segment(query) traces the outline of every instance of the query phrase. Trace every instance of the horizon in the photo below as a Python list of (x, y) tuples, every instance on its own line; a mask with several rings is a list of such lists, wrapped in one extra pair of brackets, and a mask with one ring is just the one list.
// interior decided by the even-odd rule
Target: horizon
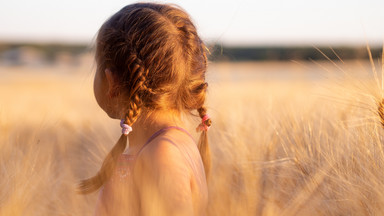
[[(294, 0), (286, 3), (282, 0), (262, 1), (252, 1), (248, 0), (220, 2), (216, 0), (205, 2), (201, 0), (192, 2), (176, 0), (167, 3), (175, 3), (185, 9), (191, 16), (203, 40), (210, 44), (215, 43), (227, 46), (318, 46), (350, 46), (370, 44), (374, 46), (383, 45), (384, 37), (384, 29), (379, 27), (384, 19), (384, 14), (379, 10), (384, 7), (384, 2), (377, 0), (331, 1), (313, 2), (309, 3), (303, 0)], [(41, 43), (86, 44), (92, 44), (98, 29), (107, 18), (124, 6), (133, 2), (120, 0), (111, 2), (101, 1), (95, 4), (89, 0), (78, 2), (71, 0), (58, 4), (53, 1), (41, 0), (31, 2), (21, 0), (6, 2), (0, 9), (0, 25), (5, 27), (0, 29), (0, 41)]]
[[(384, 42), (374, 41), (370, 41), (351, 43), (338, 43), (336, 42), (330, 43), (283, 43), (279, 44), (275, 43), (237, 43), (215, 42), (211, 42), (207, 41), (209, 42), (204, 42), (208, 45), (217, 45), (225, 47), (236, 48), (316, 48), (314, 47), (321, 48), (325, 47), (332, 48), (358, 48), (370, 46), (368, 47), (372, 48), (384, 48)], [(86, 46), (91, 47), (94, 45), (94, 41), (75, 41), (53, 40), (41, 40), (43, 41), (35, 40), (16, 40), (0, 39), (0, 45), (14, 45), (49, 46)]]

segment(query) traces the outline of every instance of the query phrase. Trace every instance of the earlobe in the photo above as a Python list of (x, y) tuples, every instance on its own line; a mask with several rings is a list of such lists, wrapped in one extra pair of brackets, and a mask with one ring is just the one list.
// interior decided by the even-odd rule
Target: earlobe
[(106, 68), (105, 71), (105, 75), (107, 80), (108, 86), (108, 96), (111, 98), (118, 96), (119, 94), (118, 86), (117, 81), (116, 81), (112, 72), (109, 68)]

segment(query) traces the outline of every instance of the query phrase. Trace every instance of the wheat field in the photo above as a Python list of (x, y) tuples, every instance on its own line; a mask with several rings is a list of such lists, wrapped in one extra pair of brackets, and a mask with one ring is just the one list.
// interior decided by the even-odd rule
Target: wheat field
[[(209, 215), (261, 215), (265, 216), (316, 215), (384, 215), (384, 146), (384, 132), (378, 113), (378, 104), (381, 100), (383, 91), (381, 78), (382, 64), (374, 63), (377, 70), (373, 70), (370, 63), (364, 60), (345, 62), (313, 62), (210, 63), (208, 75), (209, 87), (207, 106), (214, 123), (209, 132), (213, 164), (209, 187)], [(79, 180), (90, 176), (98, 170), (104, 157), (118, 137), (120, 132), (118, 121), (109, 119), (98, 107), (92, 93), (93, 69), (92, 60), (88, 59), (78, 66), (16, 67), (0, 66), (0, 215), (92, 215), (97, 194), (84, 196), (76, 194), (75, 187)], [(190, 118), (188, 126), (191, 132), (198, 123), (198, 119)]]

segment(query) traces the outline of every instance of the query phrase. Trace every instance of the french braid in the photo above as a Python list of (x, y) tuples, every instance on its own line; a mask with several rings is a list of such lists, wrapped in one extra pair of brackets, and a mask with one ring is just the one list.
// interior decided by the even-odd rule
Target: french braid
[[(140, 114), (142, 107), (142, 102), (140, 98), (140, 94), (151, 92), (152, 90), (146, 86), (145, 82), (147, 73), (141, 64), (142, 63), (134, 53), (129, 60), (132, 60), (129, 64), (131, 69), (131, 77), (133, 81), (131, 87), (131, 93), (126, 115), (124, 123), (129, 125), (133, 125), (137, 119)], [(79, 192), (83, 194), (90, 193), (100, 188), (104, 183), (110, 179), (112, 175), (119, 157), (123, 153), (127, 146), (127, 135), (122, 134), (117, 142), (112, 149), (108, 154), (104, 160), (100, 169), (95, 176), (88, 179), (82, 180), (79, 186)]]
[[(205, 82), (205, 78), (200, 76), (205, 74), (207, 63), (206, 47), (196, 33), (194, 25), (191, 22), (188, 16), (182, 16), (170, 18), (174, 24), (178, 29), (183, 40), (183, 49), (185, 50), (186, 60), (188, 64), (190, 72), (188, 75), (189, 76), (188, 83), (183, 85), (188, 86), (187, 93), (183, 94), (186, 96), (190, 96), (193, 102), (185, 103), (189, 109), (195, 109), (196, 106), (198, 113), (202, 120), (207, 113), (207, 110), (204, 105), (206, 90), (209, 85)], [(211, 164), (211, 155), (208, 140), (207, 130), (202, 130), (198, 143), (198, 148), (204, 165), (206, 177), (208, 179), (210, 174)], [(210, 118), (203, 123), (207, 126), (210, 127), (212, 123)]]

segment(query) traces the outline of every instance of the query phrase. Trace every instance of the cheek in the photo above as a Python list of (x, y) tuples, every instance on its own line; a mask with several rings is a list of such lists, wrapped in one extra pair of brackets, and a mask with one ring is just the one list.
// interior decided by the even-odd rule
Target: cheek
[(93, 89), (95, 98), (99, 106), (107, 113), (109, 117), (117, 119), (121, 118), (120, 117), (116, 104), (116, 98), (110, 98), (108, 95), (108, 86), (106, 80), (107, 79), (100, 74), (101, 73), (96, 72), (93, 85)]
[(106, 96), (105, 85), (102, 81), (102, 79), (99, 72), (96, 72), (93, 87), (94, 95), (99, 106), (104, 109), (104, 108), (106, 104)]

